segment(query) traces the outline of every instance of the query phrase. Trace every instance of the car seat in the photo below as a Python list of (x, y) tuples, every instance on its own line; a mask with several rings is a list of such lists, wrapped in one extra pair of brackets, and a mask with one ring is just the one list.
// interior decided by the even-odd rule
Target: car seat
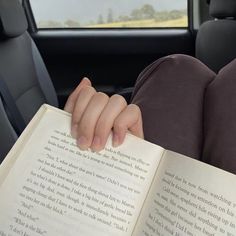
[(220, 69), (231, 61), (236, 57), (236, 48), (235, 44), (236, 40), (236, 0), (208, 0), (209, 6), (209, 13), (214, 19), (206, 22), (201, 25), (198, 32), (196, 40), (196, 57), (199, 59), (211, 69), (217, 73)]
[[(10, 92), (10, 95), (15, 103), (17, 108), (25, 123), (27, 124), (42, 104), (47, 103), (56, 106), (58, 106), (57, 96), (49, 75), (39, 52), (35, 44), (27, 31), (28, 26), (25, 14), (23, 8), (18, 0), (0, 0), (0, 76)], [(0, 100), (0, 125), (1, 129), (0, 136), (0, 163), (17, 138), (16, 130), (9, 120), (4, 106), (3, 97)]]

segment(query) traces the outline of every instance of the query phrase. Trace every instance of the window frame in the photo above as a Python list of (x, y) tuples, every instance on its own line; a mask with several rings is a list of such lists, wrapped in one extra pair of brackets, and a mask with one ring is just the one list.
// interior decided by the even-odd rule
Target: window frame
[(195, 0), (187, 0), (187, 20), (188, 25), (185, 27), (145, 27), (125, 28), (121, 28), (117, 27), (111, 28), (88, 28), (90, 27), (73, 28), (67, 27), (69, 28), (38, 28), (30, 2), (30, 0), (22, 0), (22, 4), (25, 10), (29, 26), (28, 28), (29, 32), (34, 33), (38, 32), (39, 31), (76, 31), (101, 31), (99, 32), (108, 31), (123, 31), (129, 33), (127, 32), (134, 31), (145, 31), (152, 30), (150, 31), (157, 30), (181, 30), (186, 29), (192, 32), (193, 32), (193, 1)]

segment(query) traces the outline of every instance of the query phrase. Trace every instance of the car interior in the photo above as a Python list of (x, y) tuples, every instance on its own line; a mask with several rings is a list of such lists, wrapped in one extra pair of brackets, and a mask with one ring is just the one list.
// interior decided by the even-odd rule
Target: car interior
[(2, 161), (24, 128), (42, 104), (47, 103), (62, 109), (70, 93), (84, 76), (90, 78), (96, 89), (110, 95), (118, 93), (124, 96), (128, 102), (132, 93), (132, 89), (139, 74), (147, 65), (161, 57), (172, 54), (185, 54), (193, 56), (199, 59), (210, 68), (216, 72), (236, 57), (236, 50), (234, 46), (236, 39), (236, 2), (232, 0), (188, 0), (188, 26), (183, 28), (150, 28), (144, 29), (140, 28), (130, 29), (82, 29), (78, 28), (64, 29), (37, 29), (31, 5), (29, 0), (0, 0), (0, 84), (1, 88), (0, 109), (0, 140), (1, 144), (0, 153), (0, 162)]

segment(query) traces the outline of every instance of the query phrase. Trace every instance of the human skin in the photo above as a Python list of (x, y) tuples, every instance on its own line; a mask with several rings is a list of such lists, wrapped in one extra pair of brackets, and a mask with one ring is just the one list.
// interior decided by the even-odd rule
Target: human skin
[(75, 138), (80, 149), (85, 150), (90, 148), (94, 151), (101, 151), (104, 147), (111, 132), (112, 134), (112, 143), (115, 148), (123, 143), (126, 133), (129, 132), (137, 137), (144, 138), (141, 112), (138, 106), (134, 104), (127, 104), (126, 100), (121, 96), (116, 94), (110, 97), (104, 93), (98, 92), (95, 89), (88, 78), (84, 78), (69, 97), (64, 108), (64, 110), (72, 114), (71, 129), (71, 135)]

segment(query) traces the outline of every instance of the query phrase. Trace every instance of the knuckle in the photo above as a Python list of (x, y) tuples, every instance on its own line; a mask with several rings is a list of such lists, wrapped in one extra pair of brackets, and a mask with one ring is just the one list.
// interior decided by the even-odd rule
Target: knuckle
[(129, 104), (128, 107), (129, 109), (139, 114), (141, 114), (141, 110), (140, 110), (139, 106), (138, 106), (135, 104)]
[(127, 106), (127, 103), (123, 96), (116, 94), (115, 94), (111, 96), (111, 100), (113, 100), (117, 103), (122, 105), (123, 106)]
[(96, 91), (94, 87), (90, 86), (85, 86), (81, 89), (81, 93), (88, 93), (92, 94), (96, 93)]
[(95, 99), (103, 100), (104, 101), (108, 101), (109, 100), (109, 96), (106, 94), (102, 92), (97, 92), (95, 96)]
[(97, 93), (98, 95), (99, 96), (103, 98), (109, 98), (108, 95), (102, 92), (99, 92)]

